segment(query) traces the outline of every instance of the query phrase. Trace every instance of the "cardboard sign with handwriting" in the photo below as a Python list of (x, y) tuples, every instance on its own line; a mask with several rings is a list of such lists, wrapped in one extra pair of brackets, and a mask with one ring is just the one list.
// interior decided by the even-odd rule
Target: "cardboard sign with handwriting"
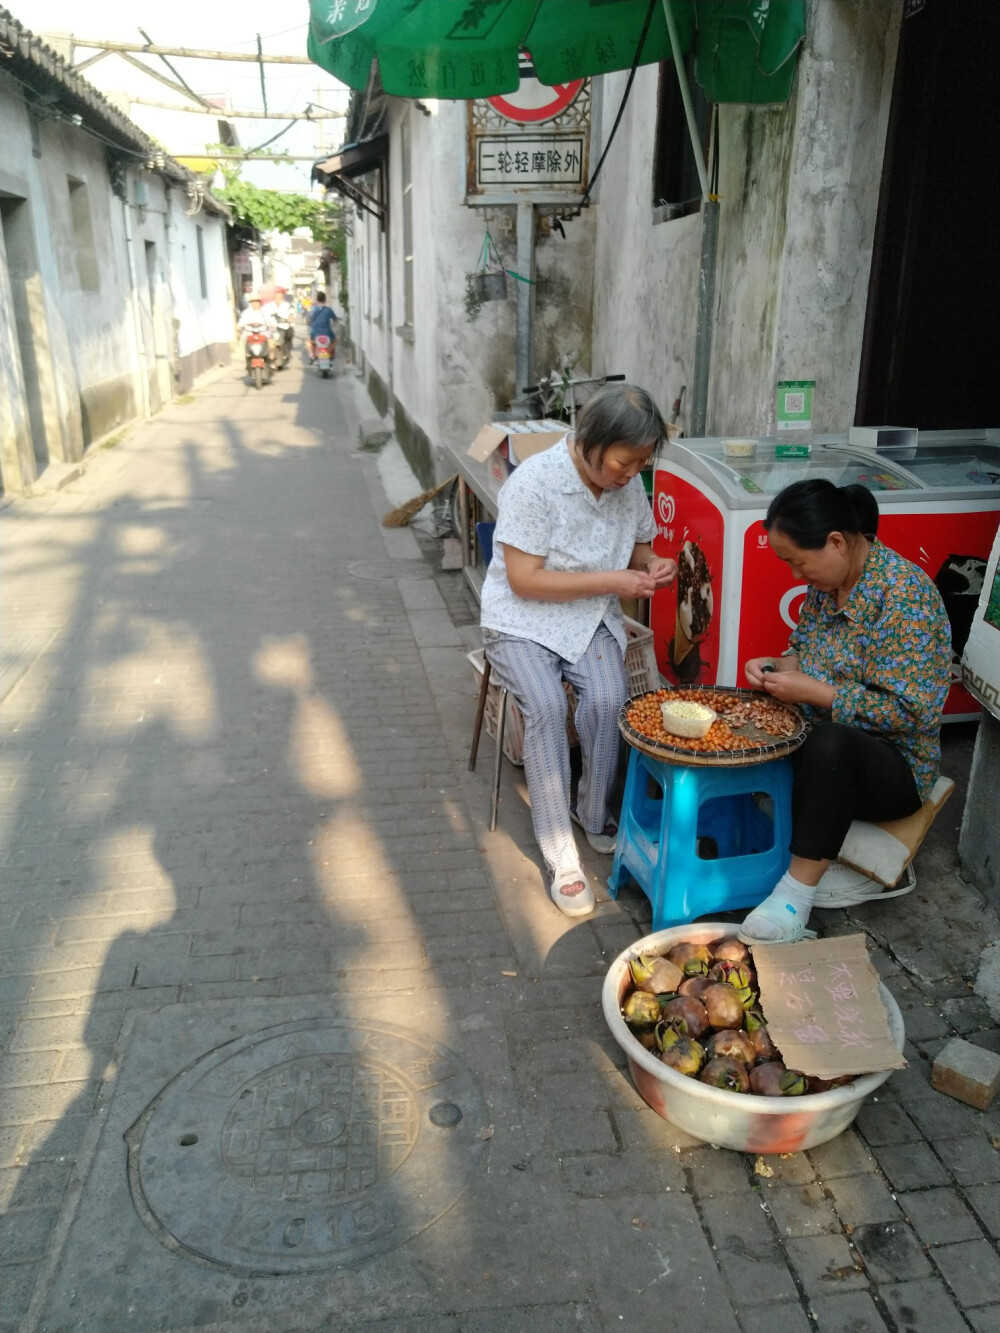
[(786, 1067), (824, 1079), (905, 1067), (906, 1062), (890, 1032), (888, 1014), (878, 989), (879, 978), (867, 955), (864, 934), (778, 945), (754, 944), (751, 953), (757, 973), (761, 1005), (772, 1040), (781, 1051)]

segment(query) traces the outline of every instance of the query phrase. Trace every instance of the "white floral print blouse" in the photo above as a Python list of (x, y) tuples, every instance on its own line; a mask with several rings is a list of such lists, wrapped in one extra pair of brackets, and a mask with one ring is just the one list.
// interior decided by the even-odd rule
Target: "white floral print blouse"
[(625, 654), (626, 644), (624, 623), (618, 597), (612, 594), (559, 603), (524, 599), (514, 594), (508, 582), (504, 560), (504, 544), (543, 558), (545, 569), (575, 572), (623, 570), (627, 568), (636, 544), (651, 542), (656, 528), (641, 478), (636, 476), (624, 488), (607, 490), (597, 499), (585, 484), (570, 457), (568, 437), (520, 464), (500, 489), (492, 558), (481, 595), (481, 627), (486, 630), (536, 641), (573, 664), (583, 655), (603, 620)]

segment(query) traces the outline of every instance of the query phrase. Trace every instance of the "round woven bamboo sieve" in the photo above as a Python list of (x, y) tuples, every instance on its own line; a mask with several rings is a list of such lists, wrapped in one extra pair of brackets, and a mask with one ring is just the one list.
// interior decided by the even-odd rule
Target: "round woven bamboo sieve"
[[(694, 751), (679, 744), (675, 746), (647, 737), (632, 727), (627, 718), (628, 709), (635, 700), (646, 696), (640, 695), (627, 700), (619, 711), (618, 718), (619, 729), (629, 745), (660, 761), (688, 766), (729, 767), (751, 766), (787, 756), (800, 747), (812, 727), (796, 705), (781, 703), (782, 707), (794, 715), (799, 725), (795, 735), (778, 738), (749, 722), (736, 726), (728, 724), (735, 737), (762, 743), (735, 750)], [(700, 685), (692, 688), (701, 692), (743, 699), (764, 693), (743, 688)], [(770, 703), (778, 702), (764, 694)]]

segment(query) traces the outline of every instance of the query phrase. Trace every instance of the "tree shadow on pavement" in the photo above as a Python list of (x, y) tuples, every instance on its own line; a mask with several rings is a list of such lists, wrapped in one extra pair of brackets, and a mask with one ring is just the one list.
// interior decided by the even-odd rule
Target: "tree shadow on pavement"
[[(342, 416), (322, 433), (289, 426), (276, 395), (258, 394), (233, 378), (200, 402), (198, 430), (179, 412), (136, 439), (129, 459), (82, 512), (17, 513), (23, 551), (18, 577), (72, 581), (71, 605), (57, 645), (4, 704), (5, 770), (18, 776), (5, 838), (4, 902), (11, 928), (8, 1013), (5, 1114), (9, 1193), (3, 1233), (1, 1329), (17, 1328), (38, 1284), (29, 1324), (35, 1328), (50, 1296), (66, 1327), (144, 1330), (225, 1318), (247, 1283), (196, 1267), (154, 1244), (135, 1274), (124, 1249), (113, 1271), (85, 1285), (103, 1308), (76, 1308), (58, 1257), (78, 1195), (122, 1186), (126, 1150), (117, 1144), (117, 1184), (86, 1181), (94, 1135), (114, 1090), (114, 1059), (140, 1060), (134, 1046), (116, 1044), (126, 1012), (242, 1003), (259, 1015), (261, 1003), (319, 996), (321, 1013), (424, 1023), (429, 1041), (450, 1040), (471, 1057), (477, 1041), (449, 1018), (451, 998), (437, 973), (476, 946), (509, 955), (451, 766), (438, 743), (437, 718), (395, 582), (354, 579), (350, 563), (385, 556), (364, 483), (343, 442)], [(398, 1261), (378, 1264), (386, 1309), (432, 1298), (427, 1279)], [(347, 1311), (364, 1301), (364, 1278), (350, 1272), (336, 1283)], [(463, 965), (460, 961), (445, 980), (461, 986)], [(135, 1244), (135, 1217), (121, 1220)], [(160, 1276), (144, 1289), (141, 1270)], [(195, 1041), (185, 1060), (204, 1054)]]

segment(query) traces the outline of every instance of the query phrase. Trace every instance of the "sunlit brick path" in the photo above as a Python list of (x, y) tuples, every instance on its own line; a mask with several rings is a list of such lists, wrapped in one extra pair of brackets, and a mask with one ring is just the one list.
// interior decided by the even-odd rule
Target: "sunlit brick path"
[[(964, 1318), (915, 1240), (863, 1260), (847, 1239), (900, 1214), (886, 1179), (854, 1130), (817, 1152), (775, 1160), (764, 1213), (752, 1159), (702, 1146), (654, 1116), (636, 1096), (599, 1011), (606, 963), (649, 922), (641, 897), (601, 902), (593, 919), (573, 925), (546, 902), (517, 774), (506, 768), (499, 832), (486, 834), (491, 741), (474, 776), (464, 766), (474, 707), (469, 616), (448, 616), (460, 595), (409, 531), (381, 528), (385, 500), (374, 456), (357, 450), (359, 414), (372, 413), (353, 371), (324, 382), (296, 364), (258, 394), (235, 368), (89, 460), (83, 477), (63, 492), (21, 499), (0, 509), (3, 570), (0, 1101), (0, 1326), (3, 1333), (358, 1330), (362, 1333), (590, 1333), (683, 1320), (722, 1333), (815, 1328), (889, 1328), (895, 1301), (934, 1311), (936, 1333)], [(989, 1241), (958, 1229), (943, 1248), (966, 1252), (990, 1301)], [(919, 1068), (894, 1084), (906, 1106), (926, 1104)], [(908, 1116), (868, 1117), (873, 1145)], [(606, 876), (607, 861), (587, 855), (588, 872)]]

